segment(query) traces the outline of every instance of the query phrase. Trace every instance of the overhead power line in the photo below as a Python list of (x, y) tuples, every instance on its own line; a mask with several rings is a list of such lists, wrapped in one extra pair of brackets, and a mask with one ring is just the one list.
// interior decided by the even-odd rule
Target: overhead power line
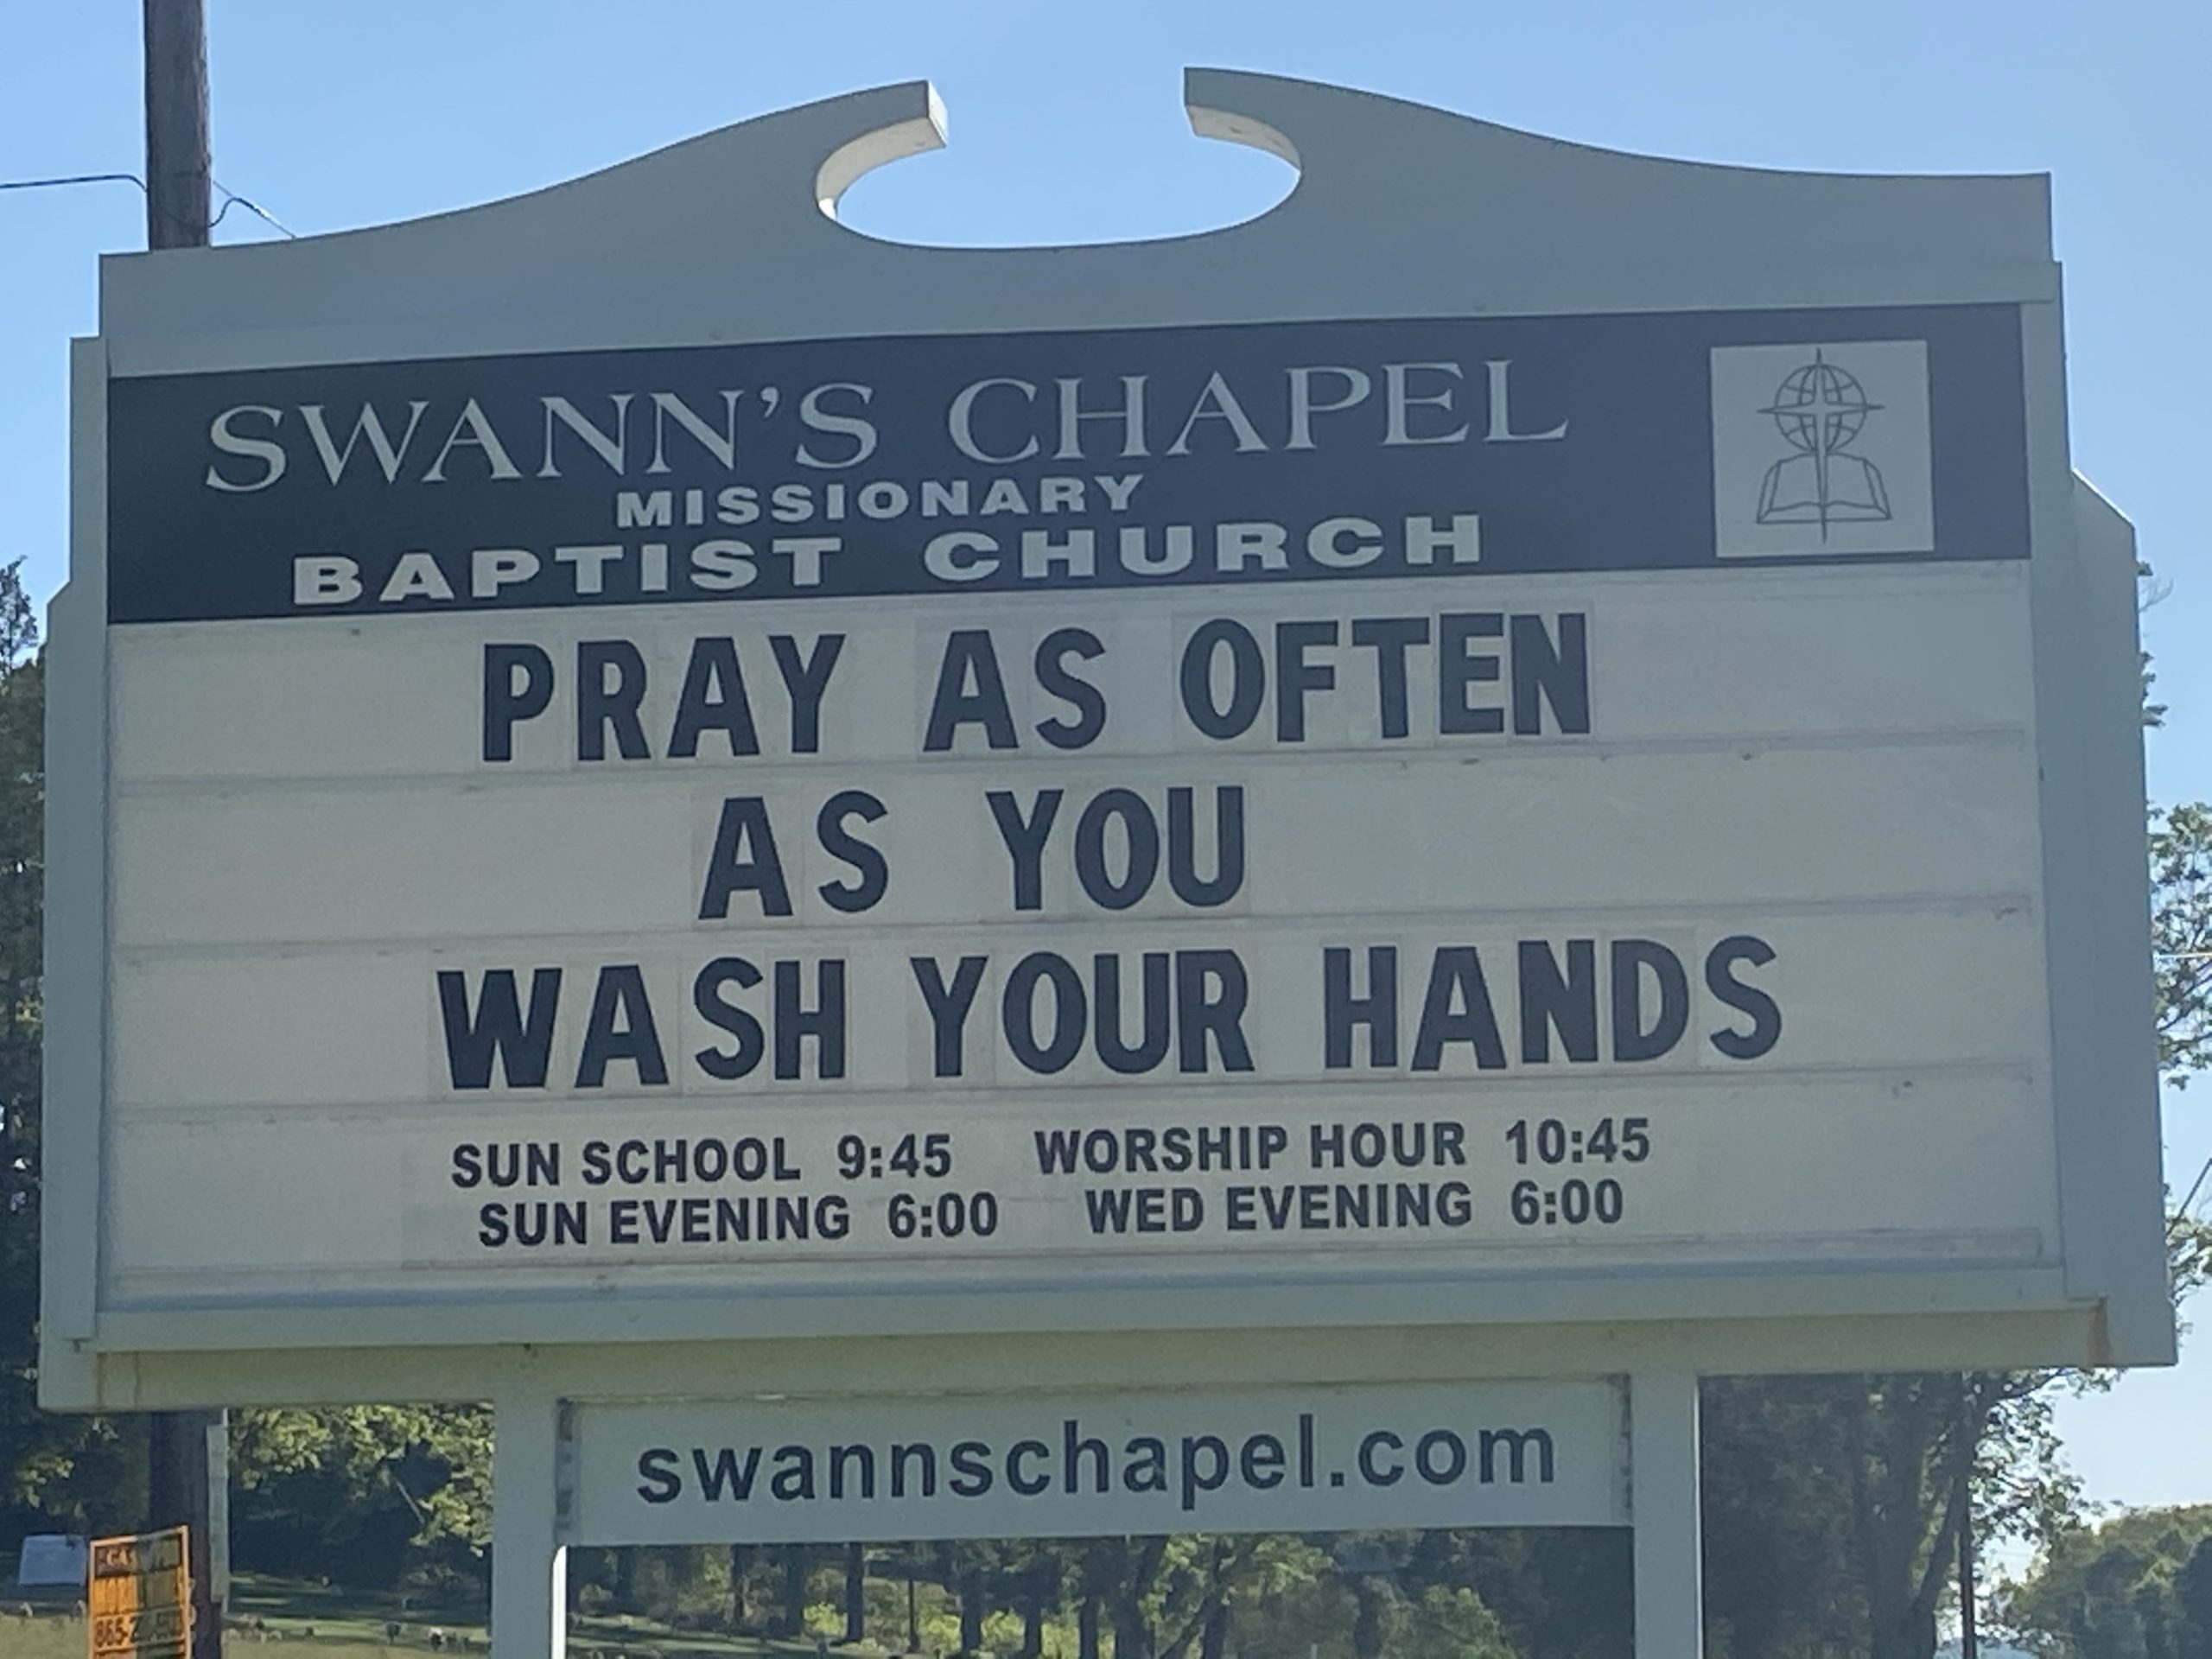
[[(144, 180), (134, 173), (114, 172), (15, 180), (0, 180), (0, 191), (30, 190), (116, 182), (134, 184), (143, 193), (147, 188)], [(210, 229), (219, 224), (232, 207), (239, 207), (271, 226), (287, 238), (296, 239), (297, 234), (250, 198), (233, 192), (214, 181), (214, 188), (222, 198), (222, 206), (210, 223)]]

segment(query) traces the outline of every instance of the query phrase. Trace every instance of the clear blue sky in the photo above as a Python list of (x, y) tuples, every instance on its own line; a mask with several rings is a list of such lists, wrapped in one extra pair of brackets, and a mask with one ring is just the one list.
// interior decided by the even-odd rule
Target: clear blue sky
[[(1586, 0), (1515, 5), (1414, 0), (1119, 0), (1118, 3), (857, 0), (800, 6), (716, 0), (210, 0), (216, 175), (302, 233), (339, 230), (473, 204), (549, 183), (765, 111), (885, 81), (931, 77), (950, 105), (952, 147), (866, 179), (847, 200), (845, 218), (878, 235), (955, 244), (1097, 240), (1188, 231), (1247, 216), (1282, 194), (1290, 175), (1271, 159), (1191, 137), (1179, 111), (1179, 71), (1193, 62), (1281, 72), (1382, 91), (1580, 142), (1695, 159), (1849, 171), (2050, 171), (2068, 287), (2075, 461), (2131, 515), (2171, 593), (2146, 619), (2171, 722), (2152, 742), (2152, 792), (2162, 800), (2212, 796), (2212, 658), (2197, 645), (2212, 614), (2204, 388), (2211, 385), (2212, 127), (2204, 116), (2212, 12), (2206, 0), (1856, 0), (1847, 5)], [(65, 571), (66, 340), (95, 327), (95, 255), (142, 245), (143, 205), (133, 188), (0, 195), (0, 485), (35, 594), (48, 595)], [(121, 0), (12, 8), (0, 68), (0, 178), (138, 168), (140, 159), (137, 7)], [(2062, 1417), (2094, 1497), (2129, 1503), (2212, 1502), (2212, 1335), (2177, 1372), (2140, 1375)], [(2169, 1102), (2169, 1169), (2184, 1183), (2212, 1149), (2212, 1086)], [(233, 208), (219, 238), (272, 233)]]

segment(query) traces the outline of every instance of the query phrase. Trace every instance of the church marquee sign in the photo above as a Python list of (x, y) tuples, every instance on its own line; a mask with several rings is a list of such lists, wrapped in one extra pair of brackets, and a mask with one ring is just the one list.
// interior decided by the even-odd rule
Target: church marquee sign
[[(1377, 289), (1262, 253), (1294, 232), (1399, 212), (1306, 186), (1198, 266), (1179, 244), (1036, 254), (892, 248), (841, 230), (784, 176), (802, 155), (832, 198), (875, 133), (919, 143), (898, 90), (771, 118), (511, 207), (544, 236), (583, 249), (607, 205), (730, 192), (734, 226), (786, 230), (810, 252), (755, 257), (732, 294), (646, 258), (424, 313), (404, 293), (516, 234), (512, 214), (110, 266), (102, 336), (79, 348), (77, 562), (55, 613), (50, 1395), (108, 1402), (124, 1355), (188, 1395), (203, 1350), (614, 1349), (639, 1338), (1344, 1326), (1703, 1329), (1738, 1364), (1882, 1363), (1886, 1343), (1945, 1364), (2158, 1358), (2171, 1342), (2157, 1239), (2131, 582), (2126, 527), (2066, 473), (2049, 250), (2013, 181), (1836, 182), (1640, 162), (1661, 195), (1729, 197), (1701, 274), (1621, 256), (1663, 232), (1585, 154), (1294, 82), (1198, 76), (1200, 125), (1290, 126), (1372, 167), (1440, 121), (1492, 182), (1559, 172), (1560, 214), (1613, 223), (1556, 283), (1471, 241), (1482, 303), (1447, 270)], [(1834, 215), (1896, 251), (1896, 280), (1852, 279), (1812, 257)]]

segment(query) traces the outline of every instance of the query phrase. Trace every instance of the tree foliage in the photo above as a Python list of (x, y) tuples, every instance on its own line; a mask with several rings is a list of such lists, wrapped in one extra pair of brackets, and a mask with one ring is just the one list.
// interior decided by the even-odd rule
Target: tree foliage
[(2000, 1611), (2004, 1624), (2048, 1659), (2212, 1659), (2212, 1505), (2133, 1511), (2095, 1527), (2075, 1527), (2053, 1540), (2037, 1571), (2025, 1584), (2009, 1589)]
[(2153, 939), (2158, 1043), (2161, 1075), (2172, 1088), (2182, 1088), (2212, 1059), (2212, 805), (2199, 802), (2177, 805), (2152, 814), (2151, 828)]
[(1937, 1615), (1949, 1593), (1961, 1518), (1970, 1513), (1980, 1540), (2041, 1539), (2075, 1523), (2081, 1497), (2052, 1427), (2049, 1373), (1843, 1376), (1711, 1380), (1704, 1389), (1708, 1617), (1719, 1652), (1783, 1659), (1844, 1654), (1923, 1659), (1934, 1649)]
[(0, 567), (0, 1525), (48, 1525), (79, 1530), (135, 1523), (144, 1502), (143, 1428), (125, 1420), (52, 1417), (37, 1411), (35, 1375), (39, 1279), (41, 976), (42, 954), (44, 674), (33, 609), (22, 587), (20, 561)]
[(480, 1579), (490, 1526), (491, 1420), (484, 1408), (379, 1406), (307, 1411), (250, 1410), (232, 1414), (233, 1549), (241, 1561), (267, 1571), (330, 1577), (334, 1582), (381, 1588), (402, 1584), (435, 1592)]

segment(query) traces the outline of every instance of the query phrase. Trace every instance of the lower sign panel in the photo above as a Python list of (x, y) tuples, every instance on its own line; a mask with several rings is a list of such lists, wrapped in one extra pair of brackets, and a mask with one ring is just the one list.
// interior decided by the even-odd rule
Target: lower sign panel
[(1615, 1383), (1587, 1382), (1217, 1392), (576, 1405), (569, 1415), (570, 1543), (600, 1546), (715, 1542), (782, 1542), (1484, 1527), (1627, 1525), (1626, 1404)]

